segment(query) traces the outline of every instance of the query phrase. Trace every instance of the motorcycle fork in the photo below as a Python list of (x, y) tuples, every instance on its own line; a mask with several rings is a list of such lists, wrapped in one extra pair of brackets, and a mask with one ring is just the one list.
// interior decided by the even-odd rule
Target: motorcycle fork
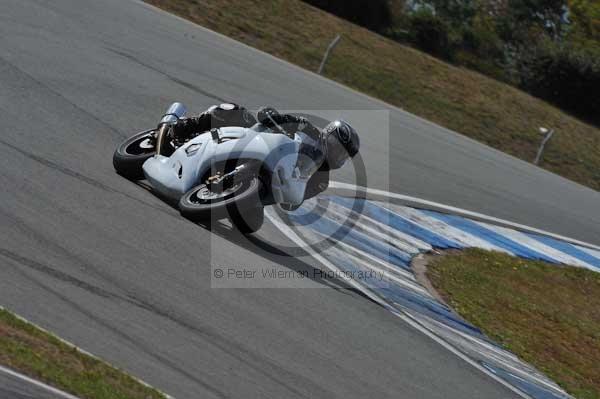
[(171, 127), (167, 124), (163, 122), (159, 128), (157, 135), (156, 142), (156, 154), (158, 155), (162, 155), (163, 147), (164, 140), (165, 140), (167, 136), (168, 130)]

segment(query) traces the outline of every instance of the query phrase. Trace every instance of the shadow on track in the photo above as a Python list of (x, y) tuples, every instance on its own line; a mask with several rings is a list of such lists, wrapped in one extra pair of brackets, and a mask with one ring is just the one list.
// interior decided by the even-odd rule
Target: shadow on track
[[(318, 277), (320, 269), (300, 259), (306, 257), (311, 259), (310, 254), (300, 248), (293, 254), (286, 252), (264, 240), (258, 234), (244, 235), (228, 223), (223, 220), (215, 220), (196, 223), (181, 217), (181, 219), (190, 223), (194, 224), (198, 227), (211, 232), (219, 237), (228, 241), (232, 244), (252, 252), (265, 259), (283, 266), (296, 273), (303, 273), (309, 279), (317, 283), (344, 293), (355, 294), (360, 296), (376, 304), (376, 302), (339, 278), (324, 278)], [(145, 180), (134, 182), (136, 185), (144, 189), (165, 203), (173, 209), (178, 211), (178, 206), (177, 202), (165, 198), (153, 191), (151, 186)]]

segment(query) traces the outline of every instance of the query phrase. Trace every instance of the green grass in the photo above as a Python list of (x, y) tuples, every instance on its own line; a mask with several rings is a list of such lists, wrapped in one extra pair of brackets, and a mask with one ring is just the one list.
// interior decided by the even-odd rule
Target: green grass
[(95, 358), (89, 356), (62, 342), (55, 337), (16, 317), (8, 311), (0, 308), (0, 364), (27, 375), (82, 398), (97, 399), (162, 399), (166, 397), (157, 391), (142, 384), (123, 372)]
[(600, 274), (585, 269), (552, 265), (543, 262), (527, 261), (504, 254), (474, 249), (470, 249), (436, 258), (428, 265), (427, 275), (432, 284), (448, 304), (467, 320), (483, 330), (487, 335), (545, 373), (570, 393), (579, 398), (600, 398)]
[(327, 77), (398, 106), (420, 116), (530, 162), (534, 159), (541, 137), (537, 129), (541, 126), (555, 129), (556, 134), (547, 146), (542, 167), (597, 190), (600, 190), (600, 130), (577, 119), (544, 102), (514, 88), (469, 70), (450, 65), (416, 50), (385, 38), (297, 0), (145, 0), (152, 4), (264, 51), (313, 71), (317, 70), (323, 54), (329, 43), (337, 33), (342, 34), (342, 40), (332, 53), (324, 72)]

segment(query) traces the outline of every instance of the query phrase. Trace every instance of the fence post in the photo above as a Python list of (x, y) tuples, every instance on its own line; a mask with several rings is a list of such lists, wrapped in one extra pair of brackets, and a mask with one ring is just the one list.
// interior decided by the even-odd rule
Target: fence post
[(542, 158), (544, 149), (547, 143), (553, 135), (555, 130), (551, 129), (549, 130), (545, 128), (540, 128), (540, 132), (545, 135), (539, 148), (535, 159), (534, 162), (535, 165), (538, 165)]
[(318, 70), (317, 74), (322, 74), (325, 65), (330, 53), (336, 45), (337, 45), (341, 38), (342, 37), (338, 34), (329, 45), (325, 52), (324, 56)]

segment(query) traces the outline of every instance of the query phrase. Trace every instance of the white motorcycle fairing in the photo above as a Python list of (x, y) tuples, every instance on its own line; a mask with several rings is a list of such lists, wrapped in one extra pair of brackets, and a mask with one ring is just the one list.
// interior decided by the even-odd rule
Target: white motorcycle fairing
[(298, 168), (298, 152), (304, 135), (296, 134), (294, 140), (283, 134), (275, 133), (258, 123), (250, 128), (234, 127), (225, 127), (201, 134), (175, 150), (171, 156), (156, 155), (145, 161), (143, 165), (144, 174), (155, 190), (160, 194), (172, 200), (177, 200), (184, 194), (195, 186), (204, 183), (201, 179), (206, 178), (214, 165), (232, 159), (255, 160), (261, 164), (264, 171), (270, 175), (271, 185), (270, 189), (275, 203), (297, 205), (302, 203), (309, 175), (300, 172)]

